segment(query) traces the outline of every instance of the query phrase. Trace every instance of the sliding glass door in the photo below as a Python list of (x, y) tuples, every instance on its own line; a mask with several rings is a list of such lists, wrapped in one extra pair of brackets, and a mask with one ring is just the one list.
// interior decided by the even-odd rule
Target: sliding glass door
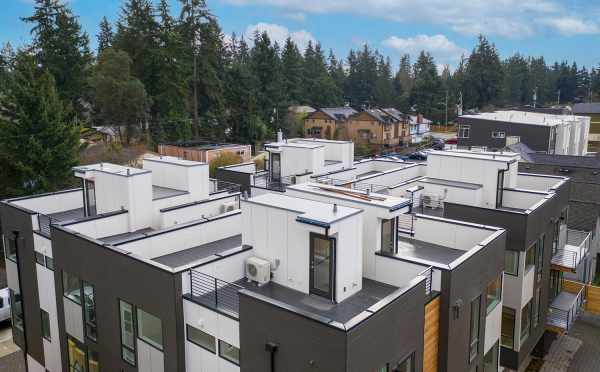
[(336, 242), (335, 238), (327, 237), (322, 235), (311, 233), (310, 238), (310, 293), (315, 294), (333, 300), (333, 293), (335, 273), (335, 248)]

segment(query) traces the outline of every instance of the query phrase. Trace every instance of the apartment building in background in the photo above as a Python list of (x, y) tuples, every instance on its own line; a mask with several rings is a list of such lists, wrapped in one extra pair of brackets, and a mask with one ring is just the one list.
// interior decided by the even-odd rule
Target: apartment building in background
[(494, 112), (459, 116), (458, 121), (458, 147), (462, 149), (475, 149), (487, 151), (500, 151), (509, 145), (520, 142), (525, 144), (534, 151), (550, 154), (581, 156), (587, 154), (588, 139), (590, 127), (590, 118), (585, 116), (563, 115), (555, 115), (542, 113), (521, 111), (498, 111)]
[(349, 120), (351, 116), (357, 113), (357, 111), (350, 107), (333, 107), (331, 108), (321, 108), (308, 114), (304, 120), (304, 128), (305, 136), (309, 138), (315, 138), (332, 139), (337, 138), (339, 132), (338, 128)]

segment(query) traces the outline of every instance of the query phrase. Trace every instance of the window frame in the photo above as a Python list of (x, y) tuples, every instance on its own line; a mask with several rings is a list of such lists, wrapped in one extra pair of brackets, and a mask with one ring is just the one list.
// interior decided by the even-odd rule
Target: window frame
[[(502, 312), (501, 323), (501, 327), (500, 344), (501, 346), (514, 351), (515, 347), (516, 315), (516, 309), (511, 308), (503, 305)], [(502, 326), (505, 312), (512, 312), (512, 341), (510, 346), (503, 343), (503, 334), (502, 330), (503, 328)]]
[[(137, 347), (136, 342), (137, 338), (136, 331), (137, 333), (136, 318), (135, 320), (136, 314), (135, 307), (127, 301), (118, 298), (117, 302), (119, 310), (119, 335), (121, 348), (121, 359), (130, 365), (136, 367), (138, 363), (137, 356)], [(122, 303), (128, 305), (131, 310), (131, 323), (132, 342), (133, 346), (125, 345), (123, 342), (123, 325), (124, 323), (122, 315), (121, 306)], [(124, 356), (124, 349), (127, 349), (133, 356), (133, 361), (128, 360)]]
[[(216, 355), (217, 353), (217, 346), (218, 342), (216, 337), (204, 331), (190, 325), (186, 323), (186, 340), (199, 347)], [(213, 341), (213, 346), (214, 350), (212, 350), (206, 346), (202, 345), (195, 341), (190, 338), (190, 334), (189, 330), (191, 329), (200, 332), (209, 336), (212, 337)]]
[(44, 267), (46, 266), (45, 260), (45, 256), (41, 253), (37, 251), (34, 251), (34, 259), (36, 263)]
[(492, 131), (492, 138), (497, 139), (505, 139), (506, 137), (506, 132), (504, 131)]
[(538, 254), (537, 249), (538, 251), (538, 240), (537, 240), (532, 244), (531, 244), (527, 250), (525, 252), (525, 271), (523, 272), (528, 273), (533, 267), (535, 270), (536, 264), (536, 262)]
[[(380, 250), (382, 253), (395, 254), (398, 252), (397, 232), (398, 226), (398, 216), (390, 219), (382, 219), (381, 222), (380, 236), (381, 242)], [(388, 223), (391, 225), (391, 242), (393, 246), (391, 249), (391, 253), (389, 250), (384, 250), (384, 236), (386, 232), (385, 229), (385, 224)]]
[(535, 329), (539, 324), (539, 322), (541, 318), (541, 287), (538, 287), (535, 292), (533, 300), (532, 318), (531, 323), (532, 321), (532, 328)]
[[(498, 305), (502, 303), (503, 287), (503, 277), (501, 274), (500, 276), (491, 282), (490, 282), (486, 288), (486, 315), (488, 315), (493, 311), (495, 310)], [(499, 281), (499, 285), (498, 290), (499, 290), (498, 297), (494, 302), (493, 306), (490, 309), (489, 294), (489, 290), (490, 286)]]
[[(18, 264), (19, 259), (18, 258), (18, 244), (17, 242), (18, 238), (18, 234), (12, 233), (13, 237), (7, 237), (5, 234), (3, 239), (4, 245), (5, 258), (16, 264)], [(10, 249), (11, 245), (10, 241), (11, 242), (13, 242), (14, 246), (14, 254), (9, 254), (12, 250)]]
[[(136, 330), (137, 339), (151, 346), (157, 350), (164, 352), (164, 328), (162, 323), (162, 319), (147, 311), (146, 311), (139, 307), (135, 306), (136, 316), (135, 320)], [(142, 337), (140, 330), (141, 325), (140, 318), (140, 312), (144, 313), (148, 315), (153, 318), (156, 318), (160, 323), (160, 341), (162, 342), (158, 346), (157, 343), (149, 337), (145, 336)]]
[[(504, 272), (505, 274), (517, 277), (519, 276), (520, 268), (520, 253), (519, 251), (507, 250), (509, 249), (505, 250), (505, 259)], [(516, 266), (516, 272), (510, 272), (506, 270), (507, 266), (506, 265), (506, 255), (510, 253), (515, 255), (516, 257), (516, 263), (515, 268)]]
[[(528, 340), (531, 335), (532, 327), (532, 298), (521, 310), (520, 333), (520, 341), (519, 345), (521, 346)], [(524, 315), (528, 315), (528, 324), (526, 328), (523, 327), (524, 323)], [(527, 332), (524, 338), (523, 336), (525, 329)]]
[(536, 265), (537, 281), (540, 282), (543, 276), (544, 258), (545, 236), (545, 234), (541, 234), (541, 235), (538, 239), (536, 257)]
[[(17, 292), (10, 288), (9, 289), (9, 298), (11, 321), (12, 326), (19, 331), (24, 333), (26, 325), (25, 324), (23, 305), (23, 298), (21, 294)], [(14, 310), (17, 303), (20, 303), (21, 309), (19, 318), (20, 322), (16, 322), (18, 312)]]
[[(82, 300), (83, 300), (82, 285), (81, 280), (79, 277), (64, 270), (62, 270), (61, 275), (62, 283), (62, 287), (63, 297), (83, 307)], [(68, 295), (65, 289), (65, 276), (71, 276), (77, 280), (79, 292), (79, 301), (74, 298)]]
[[(227, 342), (220, 339), (218, 339), (218, 354), (220, 358), (225, 360), (235, 365), (240, 366), (239, 360), (240, 352), (240, 348), (237, 347), (228, 343)], [(238, 350), (238, 358), (237, 363), (235, 360), (231, 359), (228, 357), (223, 355), (221, 344), (225, 344), (234, 348)]]
[[(482, 295), (479, 295), (470, 301), (470, 319), (469, 332), (470, 330), (469, 339), (469, 363), (472, 363), (477, 357), (479, 353), (480, 343), (481, 321), (481, 311)], [(478, 313), (474, 314), (474, 305), (478, 306), (477, 307), (477, 312)], [(477, 330), (474, 333), (474, 328)], [(475, 346), (475, 349), (472, 348)]]
[[(463, 138), (467, 139), (470, 138), (470, 134), (471, 126), (470, 124), (462, 124), (460, 125), (459, 126), (458, 132), (457, 134), (458, 138)], [(468, 135), (465, 135), (465, 131), (466, 133)]]
[[(47, 341), (52, 342), (51, 328), (50, 325), (49, 313), (45, 311), (46, 310), (40, 308), (41, 329), (42, 337), (47, 340)], [(47, 325), (47, 330), (46, 328)]]
[[(499, 368), (500, 352), (500, 340), (498, 340), (488, 351), (484, 356), (483, 361), (483, 372), (498, 372)], [(493, 370), (489, 371), (486, 367), (486, 361), (487, 357), (491, 352), (493, 353), (492, 360), (493, 363), (495, 359), (495, 365)]]
[[(83, 301), (84, 323), (84, 336), (89, 339), (93, 341), (97, 342), (98, 338), (97, 316), (95, 296), (96, 294), (95, 290), (95, 286), (88, 282), (82, 280)], [(90, 287), (92, 291), (92, 302), (93, 310), (95, 317), (93, 321), (89, 319), (88, 310), (88, 305), (86, 299), (86, 291), (85, 293), (86, 286)], [(95, 336), (91, 336), (90, 332), (88, 332), (88, 326), (92, 326), (94, 328)]]

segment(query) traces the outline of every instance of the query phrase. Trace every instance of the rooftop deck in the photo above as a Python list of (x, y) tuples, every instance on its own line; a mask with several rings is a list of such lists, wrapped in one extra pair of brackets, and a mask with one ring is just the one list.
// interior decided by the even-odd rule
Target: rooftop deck
[(398, 253), (394, 256), (398, 258), (402, 258), (416, 261), (422, 263), (436, 265), (448, 265), (466, 253), (465, 251), (434, 244), (418, 240), (402, 237), (398, 237)]
[(147, 233), (154, 231), (152, 228), (146, 228), (135, 231), (103, 237), (98, 239), (107, 244), (113, 244), (113, 245), (125, 242), (134, 239), (138, 238), (145, 237)]
[(46, 215), (44, 214), (38, 214), (39, 232), (43, 235), (49, 237), (50, 235), (50, 226), (52, 223), (65, 222), (77, 220), (85, 217), (84, 208), (76, 208), (78, 209), (73, 209)]
[(160, 186), (152, 185), (153, 199), (153, 200), (157, 200), (162, 199), (178, 196), (188, 194), (188, 191), (183, 190), (179, 190)]
[(242, 238), (241, 233), (227, 238), (218, 240), (173, 253), (154, 258), (153, 261), (174, 268), (180, 267), (195, 262), (199, 262), (205, 259), (212, 259), (218, 257), (218, 255), (235, 248), (242, 247)]

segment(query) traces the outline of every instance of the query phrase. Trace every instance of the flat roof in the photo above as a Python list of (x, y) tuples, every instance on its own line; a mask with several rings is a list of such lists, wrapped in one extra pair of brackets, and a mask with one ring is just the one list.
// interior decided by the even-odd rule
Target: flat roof
[(93, 171), (111, 174), (128, 177), (137, 175), (142, 174), (150, 173), (152, 171), (143, 169), (131, 167), (109, 163), (99, 163), (95, 164), (73, 167), (72, 170), (76, 173), (84, 173)]
[(411, 260), (415, 260), (425, 264), (434, 264), (447, 266), (469, 251), (451, 248), (423, 241), (404, 237), (398, 237), (398, 253), (393, 256), (399, 258), (405, 258)]
[(155, 230), (151, 228), (144, 228), (136, 231), (123, 233), (104, 237), (99, 238), (97, 239), (107, 244), (113, 245), (118, 244), (134, 239), (147, 236), (146, 235), (151, 232)]
[(560, 115), (535, 112), (521, 111), (508, 110), (506, 111), (500, 111), (476, 114), (466, 115), (461, 116), (460, 118), (480, 119), (484, 120), (499, 121), (511, 123), (536, 125), (543, 126), (554, 126), (565, 123), (570, 123), (574, 122), (583, 117), (572, 115)]
[(426, 152), (430, 155), (447, 156), (460, 158), (481, 159), (481, 160), (496, 161), (511, 163), (520, 160), (520, 155), (516, 153), (510, 152), (478, 152), (463, 150), (429, 150)]
[(298, 213), (297, 221), (307, 223), (327, 226), (346, 218), (363, 212), (362, 210), (343, 206), (337, 206), (337, 211), (334, 211), (334, 203), (326, 203), (279, 194), (271, 193), (268, 193), (245, 200), (244, 202), (266, 206), (290, 211)]
[(291, 306), (298, 310), (304, 311), (321, 317), (323, 322), (327, 323), (336, 322), (344, 324), (352, 319), (394, 292), (399, 288), (397, 287), (365, 278), (362, 279), (362, 288), (359, 292), (341, 302), (336, 304), (327, 299), (318, 296), (306, 294), (275, 283), (271, 282), (259, 287), (255, 283), (250, 283), (245, 279), (239, 280), (236, 284), (249, 291), (274, 300)]
[(233, 236), (203, 244), (197, 246), (161, 256), (151, 259), (154, 261), (172, 268), (176, 268), (196, 262), (201, 263), (200, 261), (209, 258), (213, 259), (218, 257), (217, 255), (242, 246), (242, 234), (238, 234)]
[(428, 177), (424, 177), (416, 180), (416, 181), (430, 184), (446, 186), (476, 190), (482, 188), (483, 186), (482, 184), (478, 184), (442, 179)]
[(149, 156), (151, 157), (146, 157), (142, 160), (147, 161), (161, 163), (179, 166), (189, 167), (198, 166), (207, 166), (207, 163), (195, 161), (187, 160), (172, 156)]
[(153, 200), (157, 200), (162, 199), (178, 196), (187, 194), (190, 192), (183, 190), (179, 190), (160, 186), (154, 185), (152, 185), (153, 199)]
[(345, 200), (357, 203), (366, 204), (385, 208), (389, 210), (396, 210), (410, 205), (411, 201), (406, 198), (374, 193), (367, 194), (365, 191), (350, 189), (346, 187), (329, 185), (316, 183), (304, 183), (288, 186), (288, 189), (308, 193), (326, 196), (326, 197)]

